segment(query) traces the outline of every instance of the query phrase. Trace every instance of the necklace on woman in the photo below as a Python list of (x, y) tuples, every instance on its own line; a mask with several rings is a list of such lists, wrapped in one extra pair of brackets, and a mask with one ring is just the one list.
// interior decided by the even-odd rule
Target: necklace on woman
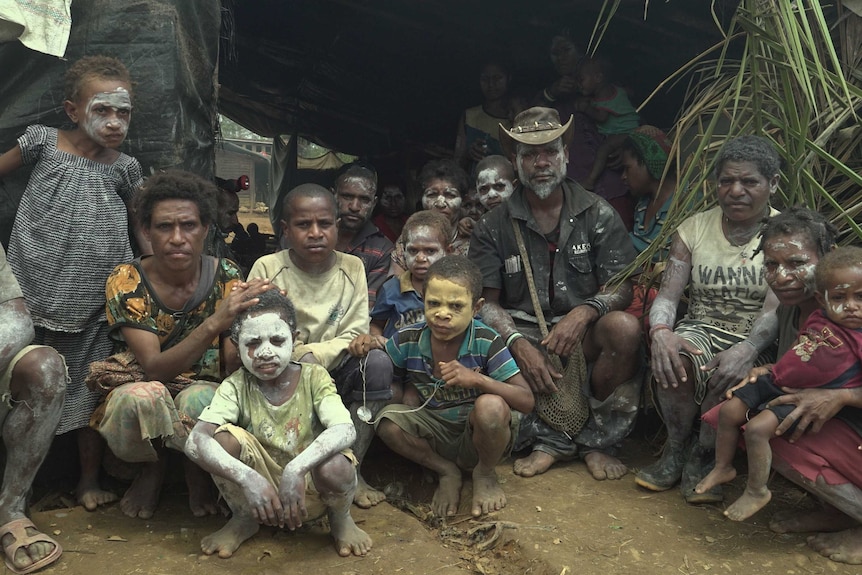
[(762, 227), (762, 222), (758, 221), (754, 225), (741, 228), (732, 228), (731, 221), (727, 216), (723, 216), (722, 221), (723, 233), (729, 244), (733, 247), (742, 248), (739, 255), (742, 261), (742, 265), (746, 265), (751, 256), (747, 253), (751, 239), (755, 237)]

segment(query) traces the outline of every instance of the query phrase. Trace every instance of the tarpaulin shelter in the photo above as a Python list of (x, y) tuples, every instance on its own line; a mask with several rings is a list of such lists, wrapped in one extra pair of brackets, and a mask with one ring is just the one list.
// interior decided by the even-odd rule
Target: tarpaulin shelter
[[(207, 176), (212, 175), (217, 110), (263, 136), (300, 135), (335, 150), (362, 156), (381, 155), (405, 149), (408, 141), (451, 149), (458, 117), (464, 108), (480, 102), (477, 75), (484, 55), (502, 53), (511, 60), (516, 88), (528, 94), (554, 79), (547, 49), (552, 35), (566, 31), (584, 48), (588, 45), (601, 4), (595, 0), (546, 0), (539, 2), (426, 0), (422, 2), (325, 0), (313, 1), (258, 0), (254, 2), (203, 0), (74, 0), (71, 5), (71, 30), (63, 60), (28, 49), (21, 42), (0, 43), (0, 149), (9, 149), (28, 124), (63, 125), (61, 77), (70, 62), (86, 54), (103, 53), (121, 58), (135, 78), (135, 108), (129, 137), (123, 149), (140, 160), (147, 172), (177, 165)], [(651, 2), (646, 20), (644, 0), (624, 0), (601, 42), (600, 53), (612, 60), (638, 99), (644, 97), (668, 74), (719, 39), (712, 18), (729, 18), (737, 2)], [(6, 241), (14, 212), (28, 174), (22, 169), (0, 189), (0, 240)], [(649, 105), (643, 112), (653, 124), (669, 125), (681, 98), (680, 91)], [(290, 153), (274, 148), (273, 165), (290, 166)], [(283, 189), (291, 180), (277, 175), (272, 186)], [(21, 0), (0, 0), (1, 5)]]

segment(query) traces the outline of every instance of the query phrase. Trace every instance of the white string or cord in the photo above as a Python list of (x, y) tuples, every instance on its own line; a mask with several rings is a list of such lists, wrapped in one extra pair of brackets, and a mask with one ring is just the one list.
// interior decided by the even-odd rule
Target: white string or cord
[[(374, 425), (380, 420), (380, 416), (372, 417), (371, 411), (367, 408), (366, 393), (366, 369), (368, 354), (359, 360), (359, 368), (362, 380), (363, 397), (362, 404), (357, 410), (357, 417), (362, 421), (370, 425)], [(404, 410), (390, 410), (386, 413), (404, 414), (417, 412), (426, 407), (433, 398), (437, 391), (442, 385), (438, 382), (423, 404), (417, 407)]]

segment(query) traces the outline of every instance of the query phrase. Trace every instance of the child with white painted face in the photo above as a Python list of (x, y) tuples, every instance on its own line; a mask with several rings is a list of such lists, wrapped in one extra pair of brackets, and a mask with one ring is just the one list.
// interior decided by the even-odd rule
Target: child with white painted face
[(432, 264), (450, 253), (450, 241), (452, 230), (449, 220), (439, 213), (428, 211), (421, 211), (412, 215), (405, 224), (402, 235), (404, 242), (403, 247), (407, 265), (407, 270), (397, 277), (393, 277), (385, 282), (378, 294), (378, 298), (371, 312), (370, 333), (361, 335), (355, 338), (348, 349), (352, 355), (362, 357), (372, 349), (385, 349), (386, 341), (401, 328), (410, 325), (424, 321), (424, 283), (428, 269)]
[(425, 322), (402, 328), (386, 343), (386, 350), (395, 364), (395, 380), (413, 386), (421, 397), (424, 407), (417, 409), (402, 405), (388, 405), (379, 414), (376, 430), (381, 439), (395, 452), (439, 474), (439, 485), (432, 499), (432, 509), (439, 517), (451, 517), (458, 512), (463, 470), (472, 471), (473, 487), (471, 514), (476, 517), (504, 508), (507, 499), (497, 479), (495, 467), (511, 450), (517, 431), (521, 413), (529, 413), (534, 407), (533, 394), (501, 337), (492, 329), (474, 317), (482, 305), (482, 276), (475, 264), (463, 256), (447, 256), (431, 265), (425, 279)]
[(342, 556), (365, 555), (372, 547), (371, 538), (354, 523), (349, 511), (357, 485), (356, 460), (350, 448), (356, 435), (349, 411), (344, 406), (326, 369), (318, 364), (291, 362), (294, 339), (297, 335), (296, 312), (290, 300), (276, 289), (258, 295), (258, 302), (236, 318), (230, 335), (238, 347), (243, 366), (220, 384), (212, 403), (202, 412), (184, 447), (187, 456), (211, 473), (233, 516), (222, 529), (202, 539), (201, 546), (204, 553), (229, 558), (244, 541), (256, 534), (261, 524), (296, 529), (308, 518), (328, 517), (337, 552)]
[[(129, 206), (143, 182), (139, 161), (117, 150), (127, 136), (132, 110), (131, 77), (121, 61), (106, 56), (89, 56), (74, 62), (64, 77), (64, 112), (76, 126), (69, 130), (31, 124), (12, 149), (0, 156), (0, 179), (25, 165), (34, 167), (17, 210), (8, 247), (8, 260), (23, 292), (37, 333), (32, 343), (54, 347), (67, 361), (69, 380), (64, 408), (56, 434), (76, 431), (82, 470), (77, 487), (77, 500), (88, 510), (117, 499), (116, 495), (100, 488), (98, 478), (103, 447), (98, 434), (88, 427), (90, 417), (102, 394), (88, 389), (84, 383), (90, 362), (104, 360), (113, 351), (105, 315), (105, 281), (115, 267), (134, 258), (129, 238)], [(139, 245), (147, 246), (139, 234)]]
[[(477, 174), (475, 187), (470, 190), (474, 197), (468, 195), (464, 200), (464, 211), (465, 217), (460, 220), (458, 227), (459, 237), (469, 238), (475, 225), (484, 213), (499, 205), (512, 195), (516, 179), (513, 164), (503, 156), (493, 155), (481, 160), (476, 167)], [(470, 210), (467, 206), (472, 198), (478, 203), (479, 209)]]
[(511, 162), (502, 155), (493, 155), (485, 158), (477, 164), (476, 190), (479, 196), (479, 200), (486, 210), (489, 211), (507, 200), (512, 194), (517, 181), (514, 168)]
[[(772, 452), (769, 444), (781, 422), (796, 409), (792, 404), (768, 405), (770, 401), (795, 389), (816, 387), (823, 388), (849, 388), (862, 387), (862, 247), (840, 247), (824, 255), (817, 264), (814, 274), (815, 288), (814, 296), (821, 308), (811, 313), (800, 331), (795, 344), (772, 367), (772, 372), (759, 376), (752, 384), (747, 380), (727, 392), (728, 399), (719, 409), (715, 467), (695, 488), (696, 493), (705, 493), (716, 485), (731, 481), (737, 476), (733, 461), (741, 428), (744, 424), (749, 473), (745, 493), (723, 513), (735, 522), (745, 520), (766, 505), (772, 497), (767, 485), (772, 459)], [(768, 281), (773, 284), (776, 276), (796, 276), (805, 273), (804, 265), (772, 266), (765, 260)]]
[[(448, 159), (433, 160), (425, 164), (419, 174), (418, 182), (422, 191), (421, 203), (422, 209), (441, 213), (449, 220), (452, 227), (451, 250), (454, 255), (466, 255), (469, 247), (469, 234), (465, 237), (458, 233), (458, 223), (461, 218), (463, 199), (468, 189), (468, 178), (465, 172), (455, 161)], [(404, 241), (402, 229), (402, 234), (396, 243), (396, 247), (392, 254), (392, 264), (390, 268), (390, 276), (400, 276), (407, 268), (403, 249)]]

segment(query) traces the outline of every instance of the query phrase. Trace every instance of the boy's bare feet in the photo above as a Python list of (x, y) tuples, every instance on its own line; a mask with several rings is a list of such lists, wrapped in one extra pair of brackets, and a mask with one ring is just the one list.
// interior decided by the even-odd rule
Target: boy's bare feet
[(747, 487), (742, 496), (724, 511), (724, 515), (734, 521), (742, 521), (750, 517), (765, 506), (771, 499), (772, 493), (766, 487), (760, 492), (750, 490)]
[(628, 468), (617, 458), (601, 452), (594, 451), (587, 454), (584, 459), (588, 469), (594, 479), (599, 480), (611, 479), (612, 480), (620, 479), (628, 472)]
[(100, 506), (108, 504), (118, 500), (119, 498), (115, 493), (101, 489), (97, 483), (94, 485), (85, 485), (80, 482), (76, 490), (77, 501), (88, 511), (94, 511)]
[(259, 529), (259, 524), (251, 515), (234, 514), (223, 528), (201, 539), (201, 550), (208, 555), (217, 554), (221, 558), (230, 558), (242, 543), (257, 533)]
[(518, 459), (514, 462), (513, 471), (516, 475), (523, 477), (532, 477), (545, 472), (556, 462), (556, 458), (549, 454), (539, 450), (534, 450), (526, 457)]
[(357, 473), (358, 484), (354, 496), (353, 502), (359, 507), (364, 509), (368, 509), (385, 500), (386, 496), (383, 492), (371, 487), (364, 479), (361, 474)]
[(695, 493), (702, 494), (719, 485), (727, 483), (731, 481), (736, 477), (737, 473), (734, 467), (731, 466), (721, 467), (716, 466), (699, 482), (695, 488)]
[(462, 484), (462, 478), (460, 470), (452, 463), (451, 470), (440, 474), (438, 487), (433, 496), (432, 503), (432, 509), (435, 514), (441, 517), (453, 516), (457, 514), (460, 497), (460, 492)]
[(807, 542), (809, 546), (823, 556), (833, 561), (849, 564), (862, 564), (862, 528), (854, 528), (835, 533), (822, 533), (808, 538)]
[(773, 517), (769, 524), (771, 530), (778, 533), (799, 533), (810, 532), (814, 533), (843, 531), (860, 525), (857, 521), (831, 506), (825, 508), (803, 513), (797, 512)]
[(336, 549), (339, 555), (345, 557), (352, 555), (361, 556), (365, 556), (372, 547), (372, 541), (368, 534), (358, 527), (354, 522), (349, 512), (349, 505), (348, 507), (348, 513), (342, 513), (330, 512), (329, 517), (331, 533), (334, 539)]
[(495, 511), (499, 510), (505, 507), (507, 500), (502, 488), (499, 484), (497, 476), (493, 469), (489, 472), (483, 470), (477, 465), (472, 472), (473, 483), (472, 514), (475, 517)]
[(120, 507), (124, 514), (130, 517), (135, 517), (143, 519), (151, 519), (159, 501), (160, 490), (164, 479), (165, 469), (165, 460), (161, 458), (156, 462), (146, 463), (142, 465), (140, 474), (135, 479), (120, 501)]

